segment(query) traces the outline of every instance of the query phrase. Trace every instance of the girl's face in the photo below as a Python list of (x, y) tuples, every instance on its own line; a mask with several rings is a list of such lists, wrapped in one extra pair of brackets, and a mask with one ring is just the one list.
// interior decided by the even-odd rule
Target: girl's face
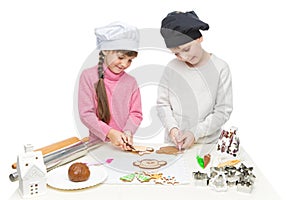
[(170, 50), (174, 53), (178, 60), (185, 62), (191, 66), (194, 66), (198, 64), (201, 60), (203, 54), (203, 50), (201, 46), (202, 38), (202, 37), (182, 45), (175, 48), (171, 48)]
[(120, 52), (114, 51), (104, 51), (105, 58), (104, 61), (106, 65), (113, 73), (118, 74), (122, 72), (130, 66), (132, 61), (135, 57), (136, 56), (128, 56)]

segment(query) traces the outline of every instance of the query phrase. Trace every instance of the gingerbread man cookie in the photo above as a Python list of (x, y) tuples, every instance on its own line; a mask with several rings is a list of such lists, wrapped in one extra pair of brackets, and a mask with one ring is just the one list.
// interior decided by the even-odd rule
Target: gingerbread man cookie
[(166, 165), (168, 163), (165, 161), (159, 161), (155, 159), (144, 159), (142, 160), (133, 162), (133, 165), (143, 169), (156, 169), (161, 167), (162, 166)]
[(136, 153), (142, 156), (142, 155), (147, 154), (149, 154), (153, 152), (154, 150), (155, 149), (151, 147), (141, 146), (134, 146), (134, 150), (131, 150), (132, 153)]

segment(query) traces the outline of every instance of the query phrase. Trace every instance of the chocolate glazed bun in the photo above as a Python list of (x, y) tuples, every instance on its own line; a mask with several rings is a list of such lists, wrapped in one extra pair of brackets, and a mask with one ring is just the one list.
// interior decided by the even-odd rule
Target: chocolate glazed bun
[(69, 167), (68, 172), (69, 179), (74, 182), (80, 182), (85, 181), (89, 178), (90, 174), (90, 171), (87, 165), (86, 164), (77, 162), (78, 163), (74, 163)]

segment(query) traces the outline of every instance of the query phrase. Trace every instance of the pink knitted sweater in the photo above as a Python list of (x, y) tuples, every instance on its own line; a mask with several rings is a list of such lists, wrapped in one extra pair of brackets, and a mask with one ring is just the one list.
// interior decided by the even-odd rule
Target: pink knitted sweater
[(89, 129), (90, 135), (90, 139), (97, 137), (104, 141), (110, 141), (106, 136), (111, 128), (121, 131), (129, 130), (131, 133), (135, 133), (142, 120), (142, 109), (140, 92), (135, 78), (124, 72), (117, 74), (114, 73), (104, 66), (104, 81), (111, 115), (111, 119), (108, 124), (99, 120), (96, 114), (98, 105), (96, 91), (95, 89), (99, 79), (98, 76), (97, 66), (86, 69), (81, 73), (79, 84), (78, 102), (80, 118), (83, 124)]

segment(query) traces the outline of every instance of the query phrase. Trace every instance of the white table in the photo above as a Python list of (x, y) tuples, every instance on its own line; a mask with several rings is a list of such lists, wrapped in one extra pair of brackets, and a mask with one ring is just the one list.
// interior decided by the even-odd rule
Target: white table
[[(199, 199), (230, 200), (247, 200), (251, 199), (260, 200), (270, 199), (275, 200), (280, 199), (276, 192), (269, 183), (246, 152), (242, 149), (240, 150), (241, 156), (246, 163), (254, 167), (253, 171), (256, 177), (253, 190), (250, 194), (237, 191), (235, 186), (231, 187), (225, 192), (218, 192), (214, 190), (209, 186), (201, 187), (203, 186), (196, 186), (193, 181), (192, 172), (201, 170), (196, 161), (195, 156), (198, 149), (203, 148), (207, 150), (212, 149), (210, 153), (212, 156), (212, 160), (211, 165), (214, 165), (215, 159), (217, 154), (213, 146), (196, 144), (190, 149), (185, 152), (182, 157), (186, 163), (186, 168), (190, 174), (190, 183), (186, 184), (173, 185), (137, 184), (105, 184), (105, 183), (81, 190), (75, 190), (69, 191), (63, 190), (59, 190), (48, 187), (47, 193), (44, 195), (33, 199), (49, 200), (58, 199), (101, 199), (106, 198), (112, 200), (136, 200), (141, 200), (168, 199), (177, 200), (194, 199)], [(88, 155), (82, 158), (76, 161), (87, 161), (94, 162), (93, 156)], [(11, 199), (21, 199), (17, 188), (15, 192), (11, 197)], [(155, 144), (156, 148), (159, 146), (166, 146)], [(205, 169), (207, 170), (209, 166)]]

